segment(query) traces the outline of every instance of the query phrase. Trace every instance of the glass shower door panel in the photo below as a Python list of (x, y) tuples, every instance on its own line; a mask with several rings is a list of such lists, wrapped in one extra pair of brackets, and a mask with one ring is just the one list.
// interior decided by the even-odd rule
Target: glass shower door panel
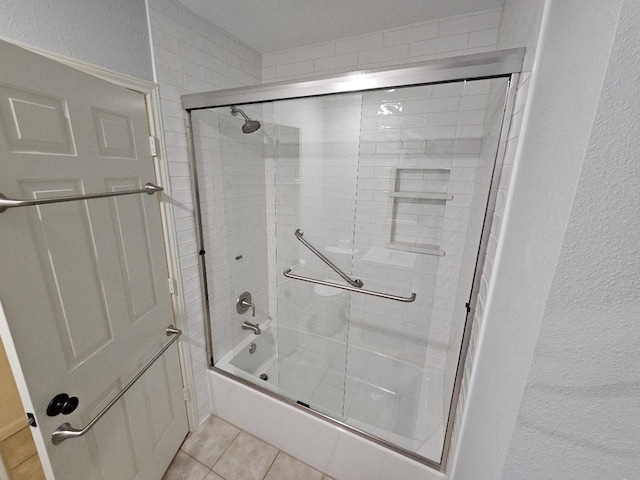
[(344, 422), (435, 461), (440, 460), (466, 313), (494, 162), (505, 97), (506, 79), (496, 79), (421, 86), (367, 92), (363, 94), (362, 122), (355, 225), (353, 274), (364, 281), (364, 288), (405, 296), (416, 293), (416, 302), (404, 303), (354, 293), (351, 300)]
[(274, 102), (274, 150), (273, 165), (275, 192), (274, 229), (271, 246), (276, 267), (272, 274), (276, 280), (277, 321), (278, 363), (271, 372), (277, 376), (281, 393), (290, 399), (340, 420), (343, 416), (347, 333), (350, 295), (347, 291), (284, 277), (283, 272), (290, 268), (295, 275), (342, 284), (347, 283), (300, 240), (306, 241), (348, 275), (352, 275), (353, 242), (361, 110), (361, 94), (345, 94), (326, 97), (320, 97)]
[[(229, 107), (212, 108), (193, 112), (194, 140), (200, 190), (204, 244), (208, 260), (207, 267), (214, 361), (217, 367), (256, 383), (261, 382), (259, 376), (277, 356), (274, 334), (269, 328), (272, 315), (270, 310), (268, 265), (267, 184), (265, 160), (271, 149), (269, 143), (272, 139), (273, 126), (268, 120), (272, 107), (271, 102), (259, 105), (241, 106), (242, 114)], [(239, 314), (236, 306), (237, 300), (243, 292), (249, 292), (255, 307), (255, 317), (251, 308)], [(242, 328), (244, 321), (260, 325), (262, 331), (260, 335)], [(256, 130), (246, 128), (247, 122), (242, 113), (250, 119), (259, 121), (261, 127)], [(186, 308), (193, 309), (202, 302), (195, 301)], [(197, 265), (193, 265), (194, 279)], [(276, 389), (272, 384), (264, 385)]]

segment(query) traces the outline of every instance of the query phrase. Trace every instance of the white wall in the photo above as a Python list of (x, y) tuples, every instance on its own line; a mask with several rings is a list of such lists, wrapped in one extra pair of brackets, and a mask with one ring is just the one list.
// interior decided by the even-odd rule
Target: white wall
[[(591, 129), (617, 20), (619, 2), (593, 1), (548, 1), (531, 77), (526, 108), (516, 123), (524, 125), (515, 151), (507, 154), (515, 159), (508, 196), (498, 223), (503, 228), (498, 240), (490, 284), (483, 309), (484, 320), (475, 340), (478, 344), (452, 477), (456, 480), (496, 480), (502, 473), (518, 411), (575, 192), (578, 176)], [(509, 30), (517, 34), (536, 33), (528, 27), (532, 4), (518, 0), (505, 7), (505, 21), (509, 21)], [(514, 41), (527, 41), (519, 35), (514, 35)]]
[(640, 91), (637, 60), (640, 56), (640, 3), (628, 0), (623, 5), (609, 63), (564, 239), (547, 304), (502, 478), (506, 480), (543, 480), (577, 478), (583, 480), (637, 478), (640, 474), (640, 430), (637, 425), (640, 408), (640, 387), (637, 380), (640, 370), (638, 306), (640, 299), (638, 284), (640, 268), (640, 226), (637, 213), (640, 202), (640, 138), (637, 133), (640, 122)]
[[(210, 412), (207, 381), (207, 362), (204, 347), (204, 321), (193, 212), (193, 200), (187, 155), (185, 121), (179, 97), (184, 94), (260, 83), (260, 55), (218, 27), (201, 19), (179, 4), (169, 0), (150, 0), (151, 32), (162, 105), (166, 149), (168, 158), (180, 255), (188, 339), (190, 348), (195, 387), (193, 394), (200, 420), (204, 419)], [(208, 182), (201, 185), (203, 197), (212, 200), (222, 198), (219, 184)], [(200, 166), (208, 177), (214, 176), (212, 158), (199, 157), (200, 163), (209, 163), (209, 167)], [(206, 236), (216, 233), (212, 230), (204, 232)]]
[(22, 0), (3, 0), (0, 17), (0, 35), (57, 53), (146, 80), (153, 80), (151, 53), (145, 0), (106, 0), (100, 1), (72, 0), (56, 1)]

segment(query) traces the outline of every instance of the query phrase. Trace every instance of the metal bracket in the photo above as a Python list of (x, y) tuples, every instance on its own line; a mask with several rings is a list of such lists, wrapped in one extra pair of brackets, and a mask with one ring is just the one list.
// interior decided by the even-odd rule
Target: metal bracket
[(151, 156), (156, 157), (158, 157), (159, 147), (159, 141), (157, 137), (153, 136), (149, 136), (149, 140), (150, 150)]

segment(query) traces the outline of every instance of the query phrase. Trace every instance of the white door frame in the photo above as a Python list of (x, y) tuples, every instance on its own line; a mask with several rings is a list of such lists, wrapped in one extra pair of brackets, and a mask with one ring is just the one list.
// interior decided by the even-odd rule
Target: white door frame
[[(163, 195), (171, 197), (171, 187), (168, 162), (165, 145), (158, 84), (100, 67), (6, 37), (0, 36), (2, 40), (112, 83), (143, 94), (146, 101), (151, 135), (156, 137), (158, 141), (156, 156), (153, 156), (157, 182), (164, 188)], [(169, 277), (172, 282), (172, 303), (176, 326), (185, 333), (177, 343), (186, 405), (189, 430), (193, 430), (199, 425), (196, 406), (193, 400), (194, 384), (190, 351), (186, 339), (190, 338), (186, 320), (181, 270), (180, 271), (178, 244), (172, 205), (161, 196), (160, 205), (165, 248)], [(11, 365), (17, 365), (16, 361), (9, 358)], [(8, 356), (13, 352), (6, 351)]]

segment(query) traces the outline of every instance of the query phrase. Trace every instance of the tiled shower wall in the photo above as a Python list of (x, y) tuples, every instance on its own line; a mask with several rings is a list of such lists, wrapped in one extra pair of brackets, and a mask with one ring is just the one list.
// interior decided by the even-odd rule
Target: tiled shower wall
[[(257, 83), (306, 77), (418, 61), (495, 49), (501, 12), (497, 10), (404, 27), (333, 42), (263, 55), (263, 69), (260, 55), (216, 26), (202, 20), (180, 5), (170, 0), (150, 0), (154, 52), (161, 91), (164, 123), (180, 247), (180, 254), (189, 338), (196, 381), (196, 401), (201, 419), (208, 413), (202, 315), (192, 210), (192, 198), (187, 164), (184, 122), (179, 100), (181, 94)], [(513, 38), (526, 32), (530, 25), (523, 20), (520, 24), (521, 30), (512, 28), (502, 36), (509, 37), (500, 43), (501, 48), (524, 45)], [(506, 5), (518, 3), (512, 10), (522, 10), (511, 15), (516, 17), (527, 9), (525, 2), (508, 1)], [(503, 205), (507, 190), (502, 187), (498, 206)], [(534, 2), (530, 16), (535, 19), (535, 5), (543, 2)], [(207, 190), (216, 186), (206, 185)]]
[[(516, 102), (512, 117), (502, 175), (499, 186), (497, 201), (482, 278), (482, 284), (473, 325), (470, 348), (466, 363), (453, 437), (452, 451), (454, 450), (474, 359), (476, 343), (483, 320), (483, 313), (501, 229), (501, 221), (504, 211), (524, 112), (530, 77), (545, 0), (507, 0), (503, 10), (401, 28), (309, 47), (304, 47), (263, 55), (263, 81), (281, 81), (397, 64), (489, 50), (522, 47), (527, 47), (523, 71), (518, 83)], [(461, 50), (464, 40), (460, 37), (452, 42), (437, 39), (461, 35), (467, 35), (466, 51)], [(447, 370), (452, 369), (453, 359), (447, 359)], [(483, 37), (488, 43), (480, 46), (476, 42)], [(397, 57), (389, 58), (390, 53)]]
[[(213, 345), (214, 361), (217, 361), (251, 332), (240, 329), (244, 319), (261, 324), (269, 318), (266, 203), (264, 146), (264, 128), (251, 134), (244, 134), (241, 129), (244, 120), (241, 116), (233, 117), (228, 108), (193, 111), (194, 139), (198, 169), (199, 184), (204, 187), (201, 192), (204, 242), (204, 248), (207, 253), (207, 274), (211, 314), (213, 321)], [(238, 314), (235, 308), (236, 299), (245, 291), (250, 292), (256, 308), (255, 318), (250, 310), (242, 315)], [(258, 112), (254, 109), (246, 108), (246, 113), (254, 117)]]
[[(465, 243), (479, 161), (490, 81), (476, 81), (364, 93), (364, 98), (355, 230), (355, 247), (367, 252), (356, 260), (353, 273), (370, 280), (370, 288), (407, 296), (414, 290), (418, 296), (414, 303), (406, 304), (362, 296), (352, 296), (350, 342), (420, 367), (426, 365), (443, 370), (456, 303), (463, 254), (469, 247)], [(393, 191), (417, 190), (424, 190), (416, 193), (441, 192), (453, 195), (453, 199), (444, 200), (390, 197)], [(439, 254), (422, 253), (421, 244), (433, 245)]]
[[(475, 14), (448, 18), (336, 41), (263, 55), (263, 82), (289, 80), (383, 66), (396, 65), (445, 57), (495, 50), (501, 15), (500, 9)], [(425, 261), (431, 260), (431, 267), (425, 265), (421, 270), (426, 276), (416, 283), (421, 301), (428, 299), (424, 307), (433, 312), (433, 320), (425, 322), (425, 315), (418, 318), (402, 311), (406, 306), (392, 307), (380, 299), (363, 300), (352, 295), (351, 312), (353, 335), (349, 338), (357, 343), (412, 363), (444, 367), (449, 341), (454, 302), (449, 289), (441, 283), (437, 288), (435, 279), (439, 269), (444, 271), (455, 256), (444, 259), (440, 268), (437, 257), (417, 256)], [(381, 224), (388, 221), (392, 166), (397, 166), (403, 150), (425, 148), (416, 137), (412, 146), (409, 137), (418, 133), (399, 128), (388, 130), (394, 125), (377, 125), (377, 116), (384, 117), (382, 104), (387, 103), (393, 109), (394, 93), (374, 93), (364, 94), (362, 136), (359, 150), (361, 167), (358, 188), (359, 227), (356, 240), (371, 245), (371, 236), (376, 237), (373, 244), (382, 245), (389, 241), (379, 235)], [(458, 118), (447, 124), (444, 117), (457, 107), (462, 91), (455, 92), (462, 84), (449, 87), (440, 87), (431, 100), (431, 89), (411, 109), (421, 105), (429, 111), (414, 114), (443, 114), (439, 126), (435, 117), (431, 125), (419, 125), (431, 135), (450, 135), (458, 128), (460, 137), (476, 138), (477, 149), (466, 153), (478, 155), (484, 120), (484, 109), (488, 102), (488, 85), (470, 85), (471, 89), (484, 87), (466, 101), (478, 103), (475, 108), (465, 107), (469, 112), (458, 127)], [(413, 288), (402, 268), (392, 269), (386, 272), (398, 287), (397, 295)], [(377, 278), (381, 269), (370, 263), (355, 264), (355, 276)], [(378, 281), (378, 288), (390, 288), (384, 274)], [(377, 215), (380, 225), (370, 221)], [(427, 350), (427, 336), (431, 344)], [(449, 284), (457, 283), (451, 277)], [(388, 225), (381, 230), (388, 232)], [(390, 325), (389, 318), (396, 318)]]
[[(421, 367), (426, 363), (442, 370), (448, 345), (465, 237), (484, 130), (485, 113), (491, 81), (480, 81), (355, 94), (284, 102), (276, 105), (276, 214), (270, 215), (270, 223), (275, 224), (278, 266), (275, 273), (280, 285), (277, 319), (292, 327), (334, 337), (350, 320), (349, 342)], [(295, 273), (335, 281), (340, 279), (294, 238), (295, 228), (303, 228), (306, 238), (345, 271), (366, 281), (366, 288), (407, 296), (415, 290), (419, 299), (410, 305), (353, 294), (348, 302), (339, 295), (322, 297), (310, 284), (284, 281), (278, 273), (293, 265)], [(412, 189), (410, 182), (419, 182), (428, 191), (442, 190), (453, 195), (453, 201), (393, 199), (390, 194), (395, 188)], [(432, 242), (447, 252), (443, 256), (388, 249), (392, 236), (397, 240)], [(404, 179), (399, 187), (394, 186), (396, 171), (402, 176), (422, 175), (424, 170), (446, 176), (441, 181)], [(284, 125), (289, 126), (286, 134), (278, 133)]]
[[(487, 95), (486, 99), (487, 103), (482, 127), (483, 133), (480, 144), (477, 167), (473, 181), (473, 195), (469, 215), (474, 221), (470, 222), (465, 237), (465, 245), (476, 245), (481, 235), (486, 206), (485, 200), (488, 187), (494, 172), (495, 161), (504, 113), (507, 84), (507, 79), (496, 80), (490, 81), (483, 81)], [(462, 320), (466, 317), (465, 304), (468, 300), (472, 284), (477, 252), (474, 248), (468, 248), (463, 254), (462, 270), (460, 277), (464, 280), (456, 293), (453, 317), (457, 321), (453, 321), (445, 343), (446, 358), (444, 380), (445, 384), (444, 388), (445, 392), (451, 392), (457, 368), (459, 353), (458, 347), (462, 340), (464, 324)], [(488, 248), (495, 248), (492, 243)]]
[(452, 56), (491, 51), (495, 50), (502, 11), (498, 9), (469, 15), (450, 17), (437, 21), (421, 23), (406, 26), (314, 45), (265, 54), (262, 57), (262, 82), (268, 82), (290, 80), (330, 74), (417, 62)]
[(350, 272), (352, 259), (353, 223), (355, 208), (361, 106), (359, 93), (335, 96), (301, 99), (274, 103), (274, 155), (267, 160), (273, 167), (270, 182), (275, 184), (274, 207), (270, 212), (269, 223), (275, 226), (270, 244), (272, 252), (271, 256), (277, 263), (272, 280), (278, 282), (278, 289), (272, 289), (277, 298), (277, 317), (280, 324), (307, 332), (335, 338), (339, 341), (346, 342), (347, 296), (338, 291), (326, 291), (337, 295), (321, 296), (322, 290), (309, 283), (284, 279), (281, 271), (292, 266), (294, 273), (310, 277), (335, 281), (338, 277), (323, 263), (297, 240), (294, 234), (297, 228), (303, 229), (305, 239), (334, 261), (344, 271)]
[[(196, 403), (199, 420), (203, 420), (210, 412), (208, 393), (207, 364), (204, 346), (204, 324), (193, 211), (193, 199), (189, 169), (187, 161), (187, 141), (184, 116), (179, 97), (184, 94), (261, 83), (261, 58), (259, 54), (215, 25), (203, 20), (178, 3), (171, 0), (150, 0), (151, 33), (162, 106), (165, 140), (171, 179), (172, 197), (178, 237), (188, 338), (190, 348), (195, 387), (192, 398)], [(212, 201), (219, 196), (217, 189), (222, 185), (208, 182), (202, 185), (204, 197)], [(205, 235), (215, 235), (215, 230), (208, 230)], [(204, 169), (205, 174), (209, 173), (211, 166)], [(211, 147), (218, 148), (215, 142)]]

